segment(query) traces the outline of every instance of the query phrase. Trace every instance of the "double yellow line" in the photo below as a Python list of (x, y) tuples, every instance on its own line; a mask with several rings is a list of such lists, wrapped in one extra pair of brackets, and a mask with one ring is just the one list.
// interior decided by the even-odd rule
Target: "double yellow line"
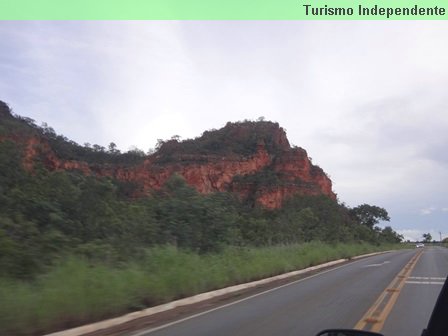
[(405, 283), (423, 252), (423, 250), (418, 251), (392, 281), (380, 295), (376, 301), (364, 315), (359, 322), (355, 325), (355, 329), (377, 332), (381, 331), (387, 318), (396, 302), (401, 291)]

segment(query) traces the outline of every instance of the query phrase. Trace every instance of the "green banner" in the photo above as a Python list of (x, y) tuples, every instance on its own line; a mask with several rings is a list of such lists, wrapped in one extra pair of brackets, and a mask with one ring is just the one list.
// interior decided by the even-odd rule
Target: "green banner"
[(0, 0), (0, 20), (7, 20), (435, 20), (444, 20), (448, 18), (448, 0), (418, 0), (414, 1), (390, 0), (361, 0), (357, 1), (337, 0), (320, 1), (308, 0)]

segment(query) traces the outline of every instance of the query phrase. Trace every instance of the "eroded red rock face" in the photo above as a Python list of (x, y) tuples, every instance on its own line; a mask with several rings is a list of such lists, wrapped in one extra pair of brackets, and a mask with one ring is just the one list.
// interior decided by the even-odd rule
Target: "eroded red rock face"
[[(260, 140), (254, 154), (247, 156), (233, 154), (229, 155), (197, 155), (185, 153), (176, 155), (174, 159), (161, 163), (160, 158), (162, 154), (158, 152), (147, 157), (143, 163), (128, 167), (110, 164), (98, 165), (90, 165), (85, 162), (64, 160), (58, 157), (44, 138), (35, 136), (20, 141), (24, 146), (24, 153), (23, 164), (26, 169), (31, 170), (38, 158), (49, 170), (78, 170), (87, 175), (112, 177), (120, 181), (133, 182), (140, 186), (144, 193), (160, 189), (171, 176), (176, 173), (184, 177), (187, 183), (202, 193), (230, 191), (239, 194), (241, 198), (246, 199), (250, 198), (264, 207), (272, 209), (281, 207), (285, 199), (296, 194), (311, 195), (325, 195), (336, 200), (336, 196), (332, 190), (332, 183), (322, 169), (312, 164), (309, 159), (305, 150), (301, 148), (291, 148), (285, 133), (277, 124), (269, 131), (271, 136), (269, 140), (270, 152), (265, 144), (265, 140)], [(247, 125), (234, 131), (236, 137), (247, 131)], [(169, 143), (175, 152), (177, 146), (181, 147), (181, 143)], [(273, 182), (265, 181), (264, 175), (275, 177)]]
[(320, 167), (312, 165), (305, 150), (298, 148), (291, 148), (277, 154), (268, 168), (275, 172), (279, 178), (279, 183), (267, 186), (260, 187), (247, 185), (234, 187), (239, 193), (245, 197), (249, 197), (252, 193), (255, 197), (256, 202), (267, 208), (273, 209), (281, 207), (284, 201), (295, 194), (308, 195), (325, 195), (336, 201), (336, 196), (332, 190), (332, 182)]

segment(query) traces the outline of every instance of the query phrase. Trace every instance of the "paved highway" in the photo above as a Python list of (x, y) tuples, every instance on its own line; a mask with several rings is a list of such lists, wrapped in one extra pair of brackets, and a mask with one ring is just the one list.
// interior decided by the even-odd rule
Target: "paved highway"
[(325, 271), (286, 285), (198, 314), (189, 316), (180, 320), (133, 334), (140, 336), (210, 336), (230, 336), (315, 335), (318, 331), (328, 328), (359, 328), (381, 332), (388, 336), (419, 336), (427, 323), (444, 280), (448, 274), (448, 249), (436, 247), (427, 247), (423, 249), (396, 251), (359, 260)]

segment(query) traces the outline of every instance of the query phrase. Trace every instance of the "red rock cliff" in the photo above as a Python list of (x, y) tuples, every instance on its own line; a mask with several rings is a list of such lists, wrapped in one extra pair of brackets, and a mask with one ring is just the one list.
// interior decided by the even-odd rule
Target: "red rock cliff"
[(132, 182), (140, 186), (143, 194), (158, 189), (175, 173), (184, 177), (187, 183), (202, 193), (209, 193), (219, 191), (229, 191), (238, 193), (242, 198), (251, 200), (268, 208), (280, 208), (285, 199), (295, 194), (312, 195), (325, 195), (336, 200), (331, 181), (322, 169), (311, 163), (305, 150), (301, 148), (291, 148), (285, 133), (276, 123), (266, 122), (247, 122), (243, 123), (229, 123), (220, 130), (205, 132), (200, 138), (180, 142), (173, 140), (163, 143), (155, 154), (147, 156), (142, 163), (129, 166), (113, 164), (91, 164), (82, 161), (66, 160), (57, 156), (44, 136), (33, 136), (14, 140), (23, 143), (24, 155), (23, 163), (26, 169), (31, 170), (37, 158), (50, 170), (80, 170), (85, 174), (99, 176), (108, 176), (121, 181)]

